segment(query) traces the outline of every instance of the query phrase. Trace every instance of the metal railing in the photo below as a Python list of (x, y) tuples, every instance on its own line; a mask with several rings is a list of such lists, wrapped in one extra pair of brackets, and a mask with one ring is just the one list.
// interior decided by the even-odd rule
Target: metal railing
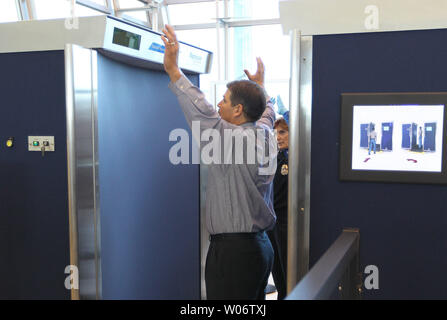
[(312, 300), (329, 299), (337, 287), (341, 299), (348, 299), (352, 300), (361, 298), (361, 275), (359, 272), (359, 242), (360, 234), (358, 229), (343, 229), (343, 232), (312, 268), (295, 287), (286, 298), (286, 300)]

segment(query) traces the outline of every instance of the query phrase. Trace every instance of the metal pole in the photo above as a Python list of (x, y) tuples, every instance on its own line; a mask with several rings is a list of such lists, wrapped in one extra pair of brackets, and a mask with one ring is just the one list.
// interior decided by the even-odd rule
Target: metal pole
[(119, 0), (111, 0), (113, 1), (114, 11), (115, 9), (115, 14), (117, 17), (121, 17), (122, 15), (121, 11), (120, 13), (121, 6), (120, 8)]
[(298, 226), (298, 210), (299, 210), (297, 194), (298, 188), (298, 158), (299, 136), (299, 109), (300, 93), (299, 89), (300, 77), (299, 67), (300, 47), (300, 31), (293, 30), (291, 36), (291, 64), (289, 96), (290, 105), (289, 112), (289, 169), (288, 192), (288, 233), (287, 278), (287, 294), (291, 292), (299, 280), (297, 271), (298, 259), (298, 236), (297, 232)]
[(224, 27), (224, 49), (225, 53), (224, 58), (224, 68), (225, 66), (224, 73), (224, 78), (227, 82), (229, 79), (229, 27), (227, 21), (229, 17), (229, 7), (228, 0), (224, 0), (224, 19), (223, 21), (225, 22)]
[[(76, 159), (75, 155), (76, 151), (75, 142), (75, 102), (73, 64), (73, 45), (67, 44), (65, 47), (65, 71), (66, 93), (67, 135), (67, 160), (68, 182), (69, 226), (70, 252), (70, 265), (79, 267), (78, 246), (78, 232), (77, 217), (76, 213), (77, 209), (76, 198)], [(71, 300), (80, 300), (79, 289), (71, 288)]]
[(111, 11), (109, 12), (113, 15), (115, 15), (115, 12), (114, 7), (112, 3), (112, 0), (106, 0), (106, 7)]
[(18, 5), (20, 12), (21, 20), (33, 20), (35, 17), (35, 12), (33, 4), (30, 0), (17, 0), (16, 5)]
[(290, 95), (289, 162), (288, 205), (288, 253), (287, 276), (287, 292), (289, 293), (308, 271), (309, 267), (309, 239), (310, 217), (310, 188), (311, 118), (312, 96), (312, 37), (302, 37), (300, 31), (294, 30), (292, 34), (291, 45), (291, 64)]
[(216, 30), (217, 48), (216, 53), (217, 57), (217, 61), (218, 75), (218, 80), (222, 80), (221, 63), (221, 52), (220, 47), (221, 49), (220, 36), (220, 28), (219, 9), (219, 0), (216, 0), (215, 4), (216, 6)]

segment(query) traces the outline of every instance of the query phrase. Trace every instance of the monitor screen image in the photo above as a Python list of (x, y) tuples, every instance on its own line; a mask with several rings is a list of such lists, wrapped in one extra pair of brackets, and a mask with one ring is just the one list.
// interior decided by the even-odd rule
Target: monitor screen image
[(420, 93), (342, 93), (341, 98), (340, 155), (340, 180), (357, 181), (447, 184), (447, 92), (425, 92)]
[(138, 50), (140, 49), (141, 35), (137, 34), (124, 30), (115, 27), (114, 30), (112, 43), (133, 49)]
[(370, 106), (354, 105), (353, 110), (352, 170), (416, 171), (427, 172), (442, 172), (442, 131), (445, 105), (384, 105)]

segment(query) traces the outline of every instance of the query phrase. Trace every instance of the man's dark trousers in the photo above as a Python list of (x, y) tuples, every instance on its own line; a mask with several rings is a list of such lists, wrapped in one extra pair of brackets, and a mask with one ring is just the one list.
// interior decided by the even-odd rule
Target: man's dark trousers
[(270, 273), (272, 269), (274, 254), (272, 246), (266, 233), (262, 231), (257, 233), (225, 233), (210, 236), (210, 245), (207, 256), (205, 272), (205, 276), (207, 296), (207, 300), (261, 300), (265, 299), (265, 294), (264, 290), (267, 284)]

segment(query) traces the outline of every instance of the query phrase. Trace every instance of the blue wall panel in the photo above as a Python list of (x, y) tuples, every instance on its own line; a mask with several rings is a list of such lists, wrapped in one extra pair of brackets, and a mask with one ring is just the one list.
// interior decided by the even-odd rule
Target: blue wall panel
[(436, 133), (437, 123), (425, 123), (424, 126), (424, 130), (423, 145), (423, 149), (426, 151), (432, 151), (432, 152), (436, 151)]
[[(64, 55), (62, 51), (0, 54), (0, 95), (1, 99), (0, 134), (0, 299), (70, 299), (70, 292), (64, 288), (64, 268), (70, 264), (69, 257), (67, 177), (65, 94)], [(47, 152), (43, 158), (40, 152), (29, 152), (27, 145), (29, 135), (46, 135), (55, 136), (55, 152)], [(15, 146), (9, 150), (4, 143), (9, 136), (15, 137)]]
[[(174, 94), (168, 89), (169, 77), (163, 72), (140, 69), (119, 63), (99, 55), (99, 95), (98, 99), (101, 218), (101, 228), (103, 299), (200, 299), (199, 194), (199, 165), (172, 165), (169, 160), (169, 151), (174, 142), (169, 142), (169, 133), (176, 128), (189, 129)], [(193, 82), (198, 83), (198, 76), (192, 76)]]
[(445, 76), (447, 72), (447, 29), (426, 31), (396, 32), (319, 36), (314, 37), (313, 60), (312, 148), (310, 261), (312, 266), (338, 236), (343, 227), (360, 227), (361, 271), (368, 265), (376, 265), (379, 269), (379, 290), (364, 290), (364, 297), (372, 299), (404, 299), (447, 298), (447, 275), (446, 234), (447, 218), (447, 187), (435, 185), (347, 182), (339, 182), (340, 94), (344, 92), (394, 92), (447, 91), (447, 82)]

